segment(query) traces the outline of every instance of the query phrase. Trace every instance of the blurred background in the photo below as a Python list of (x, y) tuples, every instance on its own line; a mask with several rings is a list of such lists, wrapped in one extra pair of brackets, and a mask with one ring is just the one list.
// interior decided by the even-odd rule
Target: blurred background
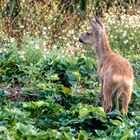
[(79, 36), (89, 28), (88, 18), (96, 14), (105, 23), (107, 32), (111, 45), (114, 50), (119, 51), (125, 55), (135, 53), (133, 54), (138, 54), (140, 50), (140, 38), (139, 40), (140, 32), (140, 0), (103, 0), (105, 1), (97, 0), (1, 0), (0, 3), (0, 47), (4, 44), (16, 43), (15, 45), (20, 49), (26, 46), (35, 47), (43, 49), (48, 52), (51, 51), (56, 51), (69, 56), (85, 54), (92, 56), (93, 52), (91, 53), (90, 48), (86, 47), (82, 48), (78, 41)]

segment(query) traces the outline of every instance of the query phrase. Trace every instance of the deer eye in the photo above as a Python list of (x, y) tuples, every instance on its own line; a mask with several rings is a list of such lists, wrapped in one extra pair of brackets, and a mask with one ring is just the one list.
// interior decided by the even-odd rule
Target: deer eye
[(87, 33), (88, 36), (93, 34), (88, 32)]

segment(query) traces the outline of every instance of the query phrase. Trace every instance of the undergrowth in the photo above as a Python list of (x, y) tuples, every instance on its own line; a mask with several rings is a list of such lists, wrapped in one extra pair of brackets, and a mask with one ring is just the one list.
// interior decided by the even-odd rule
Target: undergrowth
[(15, 47), (16, 45), (9, 44), (0, 50), (0, 82), (1, 80), (0, 89), (0, 104), (1, 108), (0, 115), (0, 139), (5, 140), (9, 139), (16, 140), (22, 139), (33, 140), (31, 139), (38, 140), (78, 140), (95, 139), (124, 140), (130, 139), (135, 140), (140, 138), (140, 113), (139, 109), (140, 105), (139, 103), (140, 95), (139, 80), (140, 78), (139, 67), (140, 60), (138, 56), (129, 57), (135, 72), (135, 83), (132, 97), (132, 101), (129, 108), (128, 116), (122, 116), (119, 111), (115, 110), (106, 115), (101, 106), (100, 97), (100, 86), (96, 72), (97, 64), (95, 60), (89, 57), (83, 56), (77, 57), (72, 59), (63, 57), (57, 53), (43, 53), (40, 48), (26, 45), (20, 51)]

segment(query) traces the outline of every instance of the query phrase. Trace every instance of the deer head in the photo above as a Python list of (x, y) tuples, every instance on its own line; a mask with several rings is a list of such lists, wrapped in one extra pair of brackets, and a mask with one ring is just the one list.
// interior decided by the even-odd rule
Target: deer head
[(91, 18), (89, 20), (92, 28), (89, 30), (88, 30), (86, 34), (81, 36), (79, 40), (81, 43), (93, 46), (98, 46), (98, 43), (102, 40), (102, 36), (104, 32), (105, 29), (103, 24), (96, 16), (95, 19)]

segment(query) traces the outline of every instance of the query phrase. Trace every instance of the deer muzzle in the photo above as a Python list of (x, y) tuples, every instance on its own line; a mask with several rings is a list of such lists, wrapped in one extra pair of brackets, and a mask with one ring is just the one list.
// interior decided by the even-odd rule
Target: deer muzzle
[(80, 37), (79, 42), (84, 44), (84, 42)]

